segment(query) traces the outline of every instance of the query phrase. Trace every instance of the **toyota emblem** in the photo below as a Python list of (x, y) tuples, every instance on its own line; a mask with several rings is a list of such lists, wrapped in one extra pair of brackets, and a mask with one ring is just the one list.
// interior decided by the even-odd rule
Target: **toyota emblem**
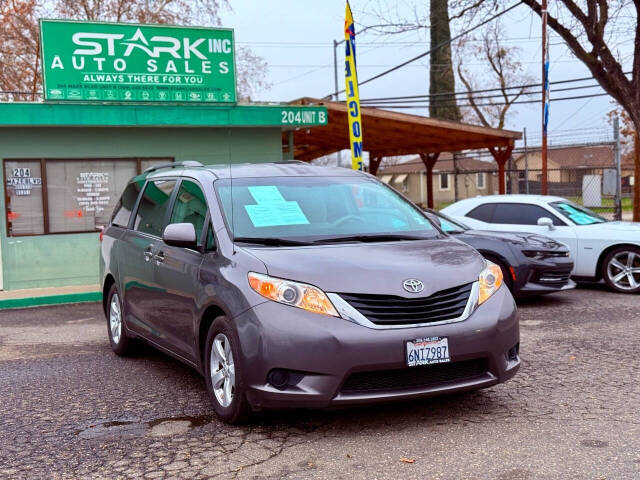
[(407, 292), (414, 293), (418, 293), (424, 290), (424, 285), (422, 281), (415, 279), (408, 279), (403, 282), (403, 287)]

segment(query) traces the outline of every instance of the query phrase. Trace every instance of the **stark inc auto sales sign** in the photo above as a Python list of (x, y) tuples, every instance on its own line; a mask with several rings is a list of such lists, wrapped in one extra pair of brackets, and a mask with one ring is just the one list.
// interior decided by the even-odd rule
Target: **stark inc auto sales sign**
[(236, 102), (236, 90), (233, 29), (166, 26), (48, 20), (40, 20), (41, 46), (45, 100), (140, 102), (185, 102), (230, 103)]

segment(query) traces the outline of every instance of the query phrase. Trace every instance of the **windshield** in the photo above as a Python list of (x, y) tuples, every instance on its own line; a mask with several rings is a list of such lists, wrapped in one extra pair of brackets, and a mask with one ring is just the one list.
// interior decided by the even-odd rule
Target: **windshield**
[(226, 221), (236, 241), (250, 241), (256, 239), (282, 240), (312, 242), (351, 237), (350, 241), (365, 241), (386, 236), (388, 240), (432, 238), (437, 236), (438, 232), (419, 210), (391, 189), (373, 179), (350, 177), (278, 177), (233, 179), (233, 210), (231, 206), (231, 185), (228, 179), (216, 181), (214, 185), (221, 200)]
[(470, 228), (465, 225), (452, 219), (443, 214), (430, 211), (429, 213), (434, 222), (437, 222), (442, 230), (447, 233), (462, 233)]
[(587, 225), (606, 222), (607, 220), (586, 208), (569, 201), (550, 202), (550, 204), (553, 208), (565, 216), (576, 225)]

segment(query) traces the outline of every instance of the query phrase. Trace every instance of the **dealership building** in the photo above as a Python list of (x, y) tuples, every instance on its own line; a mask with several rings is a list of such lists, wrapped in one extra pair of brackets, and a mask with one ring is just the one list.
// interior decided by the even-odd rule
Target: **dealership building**
[(152, 165), (174, 161), (195, 160), (207, 164), (281, 161), (288, 156), (282, 140), (297, 128), (326, 124), (326, 108), (319, 106), (257, 105), (214, 106), (200, 105), (147, 105), (56, 103), (0, 103), (0, 156), (3, 168), (0, 173), (6, 192), (0, 202), (0, 243), (2, 263), (2, 290), (13, 290), (76, 285), (94, 285), (98, 283), (98, 228), (107, 222), (121, 192), (129, 179)]

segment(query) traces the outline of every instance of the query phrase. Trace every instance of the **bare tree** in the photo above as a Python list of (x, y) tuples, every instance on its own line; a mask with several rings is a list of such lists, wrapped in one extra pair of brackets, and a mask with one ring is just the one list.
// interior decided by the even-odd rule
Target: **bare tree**
[(634, 147), (634, 138), (636, 131), (635, 127), (631, 118), (625, 110), (616, 104), (612, 110), (607, 113), (607, 117), (610, 124), (613, 125), (613, 120), (616, 116), (619, 117), (620, 123), (620, 139), (621, 153), (625, 156), (631, 155)]
[[(559, 0), (551, 3), (554, 10), (549, 12), (548, 24), (564, 41), (573, 54), (582, 61), (605, 91), (611, 95), (628, 113), (636, 127), (640, 127), (640, 25), (637, 20), (640, 9), (640, 0), (585, 0), (578, 2), (571, 0)], [(618, 54), (616, 42), (623, 30), (634, 37), (633, 55), (631, 59), (623, 58)], [(542, 6), (537, 0), (522, 0), (528, 6), (538, 15), (542, 15)], [(631, 60), (632, 68), (631, 79), (625, 74), (622, 62)], [(615, 25), (621, 27), (615, 35), (611, 35)]]
[[(640, 0), (557, 0), (549, 2), (548, 26), (559, 35), (573, 54), (577, 58), (585, 65), (602, 88), (622, 107), (633, 123), (637, 132), (640, 127), (640, 25), (637, 20), (640, 15)], [(497, 0), (456, 0), (467, 8), (467, 15), (472, 15), (495, 6)], [(542, 17), (542, 3), (538, 0), (522, 0), (523, 4)], [(626, 56), (620, 53), (619, 46), (621, 40), (632, 39), (632, 55)], [(640, 211), (640, 193), (636, 193), (634, 200), (635, 209)], [(631, 66), (631, 75), (626, 74), (622, 64)], [(640, 162), (640, 156), (636, 156), (636, 163)], [(635, 168), (640, 171), (640, 164)]]
[[(504, 128), (509, 112), (515, 101), (529, 90), (525, 85), (533, 84), (534, 80), (525, 70), (519, 59), (519, 47), (505, 47), (502, 42), (503, 32), (501, 25), (497, 22), (486, 28), (481, 38), (474, 38), (466, 39), (458, 44), (456, 59), (458, 76), (466, 91), (465, 98), (470, 106), (461, 108), (464, 119), (472, 123), (479, 123), (487, 127)], [(482, 60), (482, 67), (476, 67), (471, 73), (465, 63), (468, 58)], [(497, 93), (474, 93), (478, 90), (485, 90), (495, 88)], [(514, 89), (513, 86), (522, 86)]]
[[(223, 10), (231, 8), (228, 0), (43, 0), (0, 0), (0, 90), (14, 92), (29, 92), (29, 96), (22, 93), (4, 94), (7, 98), (16, 100), (35, 99), (35, 92), (40, 90), (40, 79), (38, 18), (55, 17), (83, 20), (129, 22), (149, 24), (220, 25), (220, 14)], [(256, 94), (259, 89), (268, 88), (269, 84), (266, 80), (267, 65), (264, 60), (247, 48), (239, 48), (236, 52), (238, 72), (238, 96), (242, 99), (247, 99)]]
[(34, 0), (5, 0), (0, 2), (0, 90), (7, 92), (0, 97), (10, 100), (25, 100), (34, 99), (38, 87), (39, 75), (38, 55), (39, 57), (38, 27), (37, 23), (40, 9), (38, 3)]
[(451, 45), (451, 35), (448, 0), (430, 0), (430, 44), (432, 48), (442, 45), (430, 54), (430, 72), (429, 91), (431, 96), (429, 104), (430, 117), (448, 120), (458, 121), (462, 118), (456, 102), (456, 96), (450, 93), (455, 91), (455, 74), (453, 68)]

